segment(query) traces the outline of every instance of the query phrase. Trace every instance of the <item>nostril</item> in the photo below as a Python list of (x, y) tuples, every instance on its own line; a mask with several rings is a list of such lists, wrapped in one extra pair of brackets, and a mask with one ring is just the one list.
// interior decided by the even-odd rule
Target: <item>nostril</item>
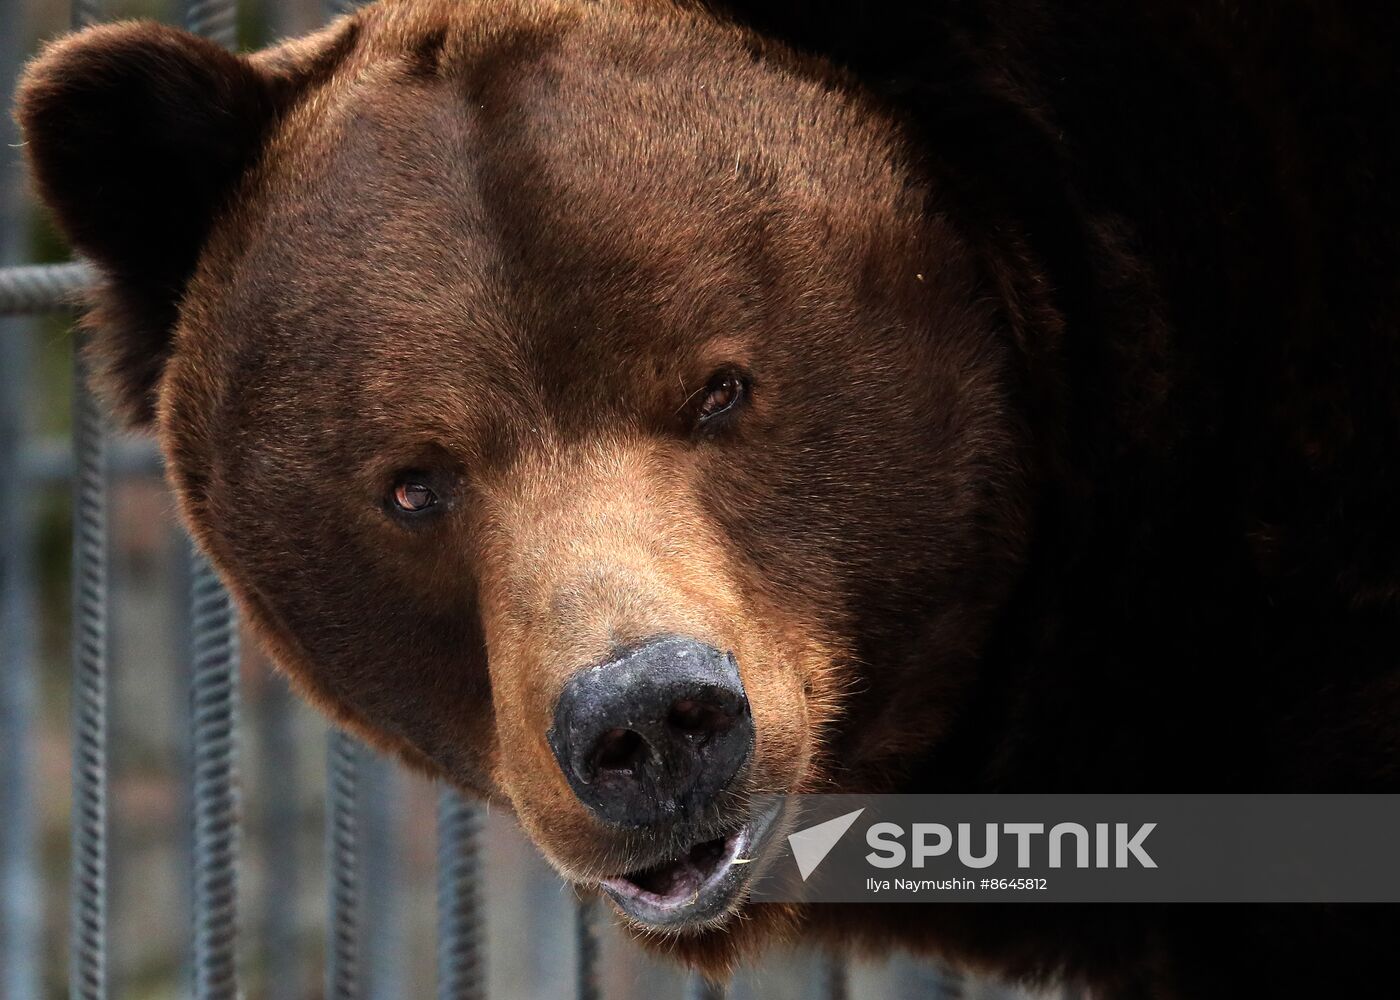
[(616, 659), (576, 671), (558, 695), (546, 739), (560, 769), (580, 802), (605, 822), (635, 828), (703, 820), (719, 796), (740, 776), (754, 749), (754, 721), (734, 657), (706, 644), (681, 637), (662, 637), (619, 654)]
[(668, 723), (672, 728), (688, 735), (706, 736), (722, 731), (732, 725), (734, 720), (733, 716), (719, 707), (689, 698), (676, 701), (672, 706), (668, 716)]
[(595, 746), (591, 761), (594, 772), (609, 771), (636, 771), (644, 752), (644, 741), (636, 731), (621, 729), (612, 729), (602, 735)]

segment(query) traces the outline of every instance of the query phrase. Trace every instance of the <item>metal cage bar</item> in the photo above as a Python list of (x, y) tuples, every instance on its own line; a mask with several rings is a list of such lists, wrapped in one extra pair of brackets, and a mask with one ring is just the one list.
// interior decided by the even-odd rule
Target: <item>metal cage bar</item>
[(76, 304), (84, 290), (92, 284), (94, 276), (89, 266), (80, 262), (46, 265), (20, 265), (0, 268), (0, 315), (32, 314), (56, 310)]
[(261, 927), (261, 944), (263, 975), (263, 993), (266, 1000), (300, 1000), (304, 993), (298, 950), (299, 937), (296, 904), (299, 873), (296, 845), (297, 840), (296, 769), (298, 749), (293, 730), (293, 707), (291, 690), (280, 675), (267, 677), (261, 703), (261, 740), (264, 763), (262, 771), (263, 803), (262, 837), (268, 884), (277, 890), (265, 893)]
[(438, 851), (437, 856), (437, 1000), (484, 1000), (486, 995), (484, 918), (480, 888), (481, 869), (480, 846), (482, 823), (481, 808), (449, 788), (439, 792), (437, 808)]
[(325, 974), (325, 996), (337, 1000), (359, 1000), (362, 994), (359, 946), (363, 906), (359, 862), (359, 748), (353, 737), (333, 728), (328, 739), (327, 853), (328, 908)]
[(184, 20), (186, 29), (228, 48), (233, 48), (237, 42), (237, 0), (184, 0)]
[[(36, 601), (33, 577), (32, 511), (26, 495), (28, 479), (12, 472), (0, 477), (0, 747), (0, 906), (0, 997), (28, 1000), (38, 994), (37, 956), (41, 911), (38, 887), (34, 785), (33, 722), (37, 708), (36, 633), (32, 620)], [(0, 319), (0, 469), (16, 470), (28, 416), (26, 385), (31, 364), (29, 332)]]
[(693, 975), (687, 980), (686, 995), (687, 1000), (725, 1000), (727, 991), (725, 985), (698, 975)]
[(107, 994), (108, 900), (107, 848), (109, 792), (108, 731), (109, 708), (108, 673), (108, 566), (106, 430), (100, 408), (88, 389), (86, 365), (79, 342), (74, 356), (74, 443), (75, 449), (73, 579), (74, 583), (73, 647), (73, 774), (70, 993), (74, 1000), (103, 1000)]
[(931, 1000), (961, 1000), (966, 994), (963, 974), (934, 963), (918, 962), (902, 957), (898, 962), (899, 973), (897, 980), (901, 996)]
[[(26, 438), (32, 429), (30, 381), (33, 350), (28, 322), (7, 318), (0, 308), (0, 630), (0, 792), (0, 995), (10, 1000), (31, 1000), (38, 996), (40, 934), (43, 915), (39, 882), (33, 741), (38, 700), (35, 559), (30, 482), (21, 463)], [(13, 265), (23, 258), (26, 213), (19, 183), (17, 128), (8, 114), (0, 119), (0, 265)], [(9, 109), (25, 36), (21, 5), (7, 4), (0, 12), (0, 104)], [(5, 275), (13, 271), (0, 267), (0, 305), (5, 301)]]
[[(238, 655), (236, 612), (215, 571), (205, 557), (191, 550), (190, 585), (190, 623), (192, 667), (190, 674), (191, 776), (193, 911), (192, 967), (194, 996), (199, 1000), (235, 1000), (239, 995), (238, 964), (238, 858), (239, 836), (237, 783)], [(236, 44), (237, 0), (185, 0), (184, 19), (186, 29), (228, 48)]]
[[(169, 562), (169, 585), (167, 589), (174, 610), (172, 643), (174, 672), (172, 680), (172, 721), (175, 727), (175, 770), (182, 780), (178, 798), (178, 831), (182, 835), (175, 847), (174, 865), (177, 884), (183, 889), (177, 902), (177, 926), (190, 929), (194, 924), (196, 886), (194, 777), (195, 765), (192, 684), (194, 642), (192, 624), (194, 608), (190, 598), (195, 564), (192, 541), (180, 524), (171, 525), (173, 548)], [(178, 989), (181, 997), (194, 997), (194, 941), (190, 933), (179, 957)], [(109, 454), (109, 471), (116, 483), (122, 481), (114, 454)]]
[(193, 855), (193, 993), (198, 1000), (235, 1000), (239, 996), (237, 966), (238, 920), (238, 800), (236, 780), (236, 750), (238, 714), (237, 633), (231, 601), (207, 559), (196, 555), (191, 580), (191, 615), (192, 661), (191, 684)]
[(848, 1000), (850, 994), (848, 965), (844, 956), (837, 954), (825, 956), (822, 962), (823, 988), (825, 998), (829, 1000)]
[(362, 928), (360, 946), (364, 954), (362, 965), (363, 991), (370, 1000), (398, 1000), (401, 992), (397, 957), (401, 949), (400, 888), (396, 862), (400, 845), (398, 826), (398, 781), (393, 762), (361, 743), (357, 747), (361, 763), (359, 775), (360, 843), (362, 897)]
[(576, 944), (576, 1000), (601, 1000), (602, 993), (598, 965), (600, 947), (597, 926), (597, 902), (590, 898), (580, 898), (576, 901), (575, 918)]
[[(108, 895), (107, 889), (108, 767), (108, 604), (106, 427), (99, 406), (89, 389), (81, 338), (74, 338), (74, 515), (73, 720), (72, 897), (70, 915), (70, 997), (74, 1000), (104, 1000), (107, 994)], [(77, 28), (96, 23), (102, 13), (99, 0), (73, 0), (72, 19)]]

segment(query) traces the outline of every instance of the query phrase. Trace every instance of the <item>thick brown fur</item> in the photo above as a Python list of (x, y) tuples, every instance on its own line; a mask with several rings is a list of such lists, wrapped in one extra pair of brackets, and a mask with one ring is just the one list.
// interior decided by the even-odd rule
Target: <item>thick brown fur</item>
[[(1358, 4), (981, 2), (901, 4), (385, 0), (313, 36), (243, 58), (148, 23), (97, 29), (58, 41), (26, 73), (18, 107), (40, 193), (108, 279), (88, 320), (107, 392), (135, 423), (155, 421), (186, 518), (283, 669), (327, 712), (412, 765), (507, 805), (559, 870), (585, 886), (675, 848), (603, 826), (575, 800), (544, 741), (552, 704), (571, 673), (650, 635), (683, 633), (735, 652), (754, 712), (758, 752), (722, 810), (762, 791), (1400, 791), (1400, 206), (1396, 15)], [(915, 947), (1029, 980), (1067, 979), (1116, 997), (1350, 994), (1384, 983), (1400, 920), (1391, 907), (746, 907), (737, 920), (654, 944), (716, 972), (775, 940), (809, 935), (854, 948)], [(696, 433), (694, 403), (715, 370), (750, 374), (750, 405), (719, 432)], [(430, 518), (405, 522), (385, 499), (406, 469), (430, 478), (443, 500)]]

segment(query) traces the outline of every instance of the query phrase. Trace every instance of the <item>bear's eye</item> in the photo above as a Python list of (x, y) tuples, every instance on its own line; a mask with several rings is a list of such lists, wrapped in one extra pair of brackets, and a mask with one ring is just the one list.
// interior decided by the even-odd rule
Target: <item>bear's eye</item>
[(729, 370), (723, 370), (714, 374), (706, 385), (696, 416), (697, 425), (702, 428), (714, 426), (726, 416), (736, 411), (744, 401), (748, 392), (748, 379), (742, 374)]
[(411, 514), (420, 513), (438, 504), (438, 497), (435, 491), (420, 479), (412, 477), (403, 477), (395, 485), (391, 494), (394, 505), (399, 511)]

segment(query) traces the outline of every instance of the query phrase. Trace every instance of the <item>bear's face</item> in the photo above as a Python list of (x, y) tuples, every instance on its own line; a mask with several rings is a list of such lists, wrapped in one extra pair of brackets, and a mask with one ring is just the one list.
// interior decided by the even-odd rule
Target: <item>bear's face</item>
[[(338, 720), (431, 773), (506, 803), (565, 876), (605, 888), (637, 923), (676, 930), (723, 927), (743, 900), (739, 875), (713, 878), (745, 835), (746, 801), (759, 792), (879, 789), (936, 739), (968, 681), (986, 620), (1009, 585), (1025, 529), (1006, 349), (970, 252), (937, 213), (895, 127), (833, 72), (698, 16), (641, 5), (415, 4), (377, 6), (317, 37), (244, 60), (151, 25), (99, 30), (56, 45), (28, 75), (21, 111), (40, 185), (74, 239), (113, 279), (92, 321), (108, 384), (127, 413), (153, 413), (185, 516), (285, 671)], [(84, 218), (101, 207), (75, 161), (109, 116), (166, 115), (145, 129), (176, 165), (131, 172), (131, 193), (155, 212), (174, 186), (186, 201), (169, 227), (191, 256), (166, 259)], [(223, 172), (228, 187), (203, 192), (183, 171)], [(162, 96), (173, 76), (183, 81), (179, 99), (134, 106), (129, 95)]]

